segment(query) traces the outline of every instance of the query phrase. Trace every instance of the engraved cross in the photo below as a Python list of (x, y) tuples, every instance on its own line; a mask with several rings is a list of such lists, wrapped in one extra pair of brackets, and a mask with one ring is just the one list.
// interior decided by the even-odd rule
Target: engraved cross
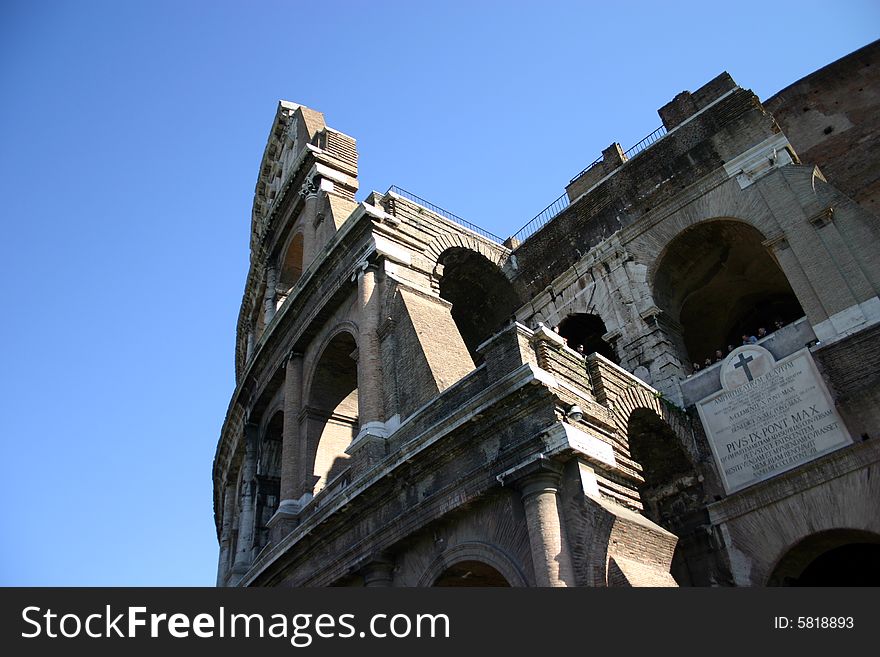
[(738, 356), (738, 362), (734, 363), (734, 368), (742, 368), (746, 376), (748, 381), (753, 382), (754, 378), (747, 364), (755, 359), (751, 356), (745, 357), (741, 352)]

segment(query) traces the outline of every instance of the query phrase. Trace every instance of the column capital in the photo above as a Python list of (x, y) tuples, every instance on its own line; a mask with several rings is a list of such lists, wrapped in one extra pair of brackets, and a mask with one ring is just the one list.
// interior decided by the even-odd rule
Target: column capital
[(361, 572), (364, 579), (364, 583), (366, 587), (388, 587), (393, 586), (393, 580), (394, 560), (388, 555), (384, 554), (380, 554), (361, 568)]
[(320, 188), (320, 176), (316, 175), (306, 179), (303, 183), (299, 192), (300, 196), (306, 199), (315, 198)]
[(377, 262), (372, 260), (365, 259), (357, 264), (355, 273), (356, 277), (360, 278), (368, 272), (375, 273), (379, 270), (379, 266)]
[(557, 493), (561, 485), (561, 474), (548, 471), (539, 471), (527, 475), (516, 481), (514, 485), (519, 491), (524, 500), (534, 496), (546, 493)]
[(525, 487), (530, 489), (536, 486), (558, 490), (561, 480), (564, 465), (556, 461), (551, 460), (542, 455), (538, 457), (520, 464), (500, 474), (495, 478), (504, 486), (511, 486), (519, 490), (525, 495)]

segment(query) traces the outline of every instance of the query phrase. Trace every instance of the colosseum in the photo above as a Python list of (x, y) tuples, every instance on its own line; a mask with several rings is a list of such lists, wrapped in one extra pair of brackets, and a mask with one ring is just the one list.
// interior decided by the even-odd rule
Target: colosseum
[(237, 328), (234, 387), (213, 464), (214, 514), (219, 546), (218, 586), (771, 586), (880, 584), (880, 219), (880, 77), (879, 41), (808, 76), (764, 101), (723, 73), (695, 91), (680, 93), (659, 110), (662, 126), (628, 151), (615, 142), (566, 185), (564, 194), (510, 238), (498, 237), (401, 188), (368, 193), (359, 201), (356, 139), (327, 126), (322, 113), (292, 102), (279, 102), (259, 170), (251, 220), (250, 263)]

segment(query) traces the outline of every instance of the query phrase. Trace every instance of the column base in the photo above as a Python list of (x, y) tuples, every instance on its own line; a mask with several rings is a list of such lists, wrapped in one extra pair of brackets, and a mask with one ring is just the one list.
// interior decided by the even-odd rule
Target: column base
[(273, 516), (267, 522), (267, 527), (270, 529), (269, 538), (270, 543), (276, 544), (299, 525), (299, 516), (305, 503), (300, 497), (300, 500), (282, 500)]
[(389, 432), (384, 422), (375, 421), (365, 423), (360, 429), (357, 435), (346, 449), (345, 454), (353, 455), (365, 447), (373, 447), (379, 445), (384, 449)]

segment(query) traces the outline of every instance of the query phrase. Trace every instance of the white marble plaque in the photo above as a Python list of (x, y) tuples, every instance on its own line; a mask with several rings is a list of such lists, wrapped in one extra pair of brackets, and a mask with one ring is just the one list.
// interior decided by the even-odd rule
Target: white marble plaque
[(755, 345), (747, 345), (734, 350), (722, 364), (721, 375), (723, 390), (698, 402), (697, 407), (727, 492), (732, 493), (808, 462), (852, 442), (808, 349), (803, 349), (777, 362), (767, 350)]
[(559, 442), (559, 446), (570, 448), (594, 460), (606, 465), (615, 466), (616, 460), (612, 446), (608, 443), (597, 438), (567, 423), (559, 423), (564, 430), (564, 434)]

